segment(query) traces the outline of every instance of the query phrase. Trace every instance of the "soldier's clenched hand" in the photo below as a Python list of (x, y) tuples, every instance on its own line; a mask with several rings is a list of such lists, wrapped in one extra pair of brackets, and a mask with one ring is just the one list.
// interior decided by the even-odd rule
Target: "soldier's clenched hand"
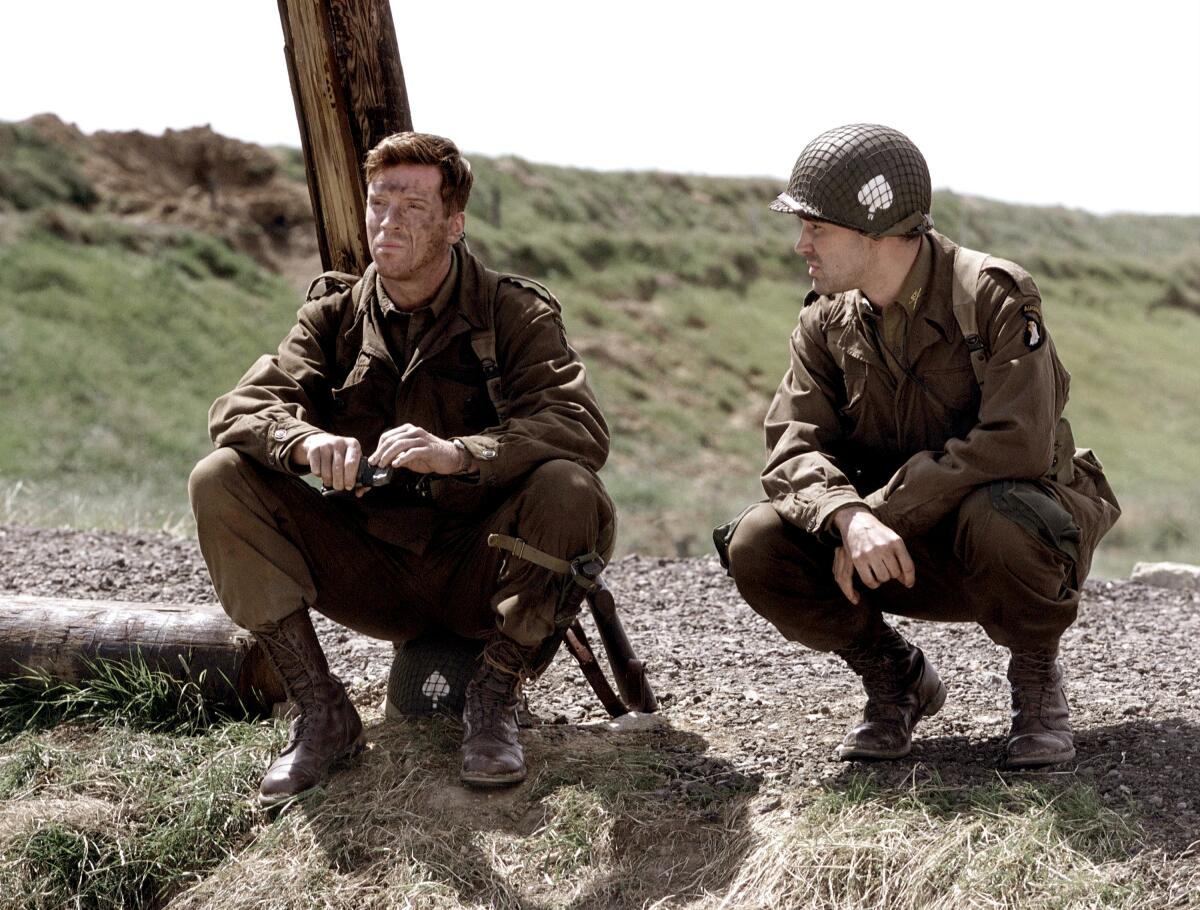
[(852, 603), (858, 604), (859, 596), (853, 587), (853, 573), (857, 573), (867, 587), (873, 589), (890, 580), (897, 580), (910, 589), (915, 583), (915, 567), (903, 539), (865, 507), (849, 506), (834, 513), (834, 522), (841, 534), (843, 545), (835, 551), (833, 573), (838, 586)]
[(373, 465), (408, 469), (418, 473), (455, 474), (464, 468), (464, 451), (452, 443), (414, 425), (406, 424), (385, 431), (381, 436), (376, 450), (367, 459)]
[(292, 450), (291, 459), (297, 465), (308, 466), (311, 473), (319, 478), (324, 486), (340, 491), (355, 489), (358, 466), (362, 455), (360, 443), (355, 438), (338, 436), (327, 433), (317, 433), (303, 438)]

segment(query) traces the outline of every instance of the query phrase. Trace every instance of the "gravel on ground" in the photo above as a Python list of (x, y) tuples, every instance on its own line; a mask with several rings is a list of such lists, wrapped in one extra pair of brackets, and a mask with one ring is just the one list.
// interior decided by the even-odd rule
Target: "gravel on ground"
[[(832, 758), (832, 751), (864, 700), (856, 678), (832, 655), (811, 652), (788, 642), (744, 604), (714, 557), (658, 558), (631, 556), (616, 561), (606, 572), (634, 646), (648, 665), (666, 723), (704, 738), (714, 759), (759, 782), (761, 790), (819, 786), (837, 779), (848, 767)], [(1088, 581), (1078, 620), (1063, 639), (1062, 650), (1078, 753), (1075, 761), (1036, 774), (1086, 782), (1114, 809), (1135, 808), (1153, 847), (1194, 863), (1200, 850), (1200, 706), (1197, 689), (1200, 593), (1157, 588), (1124, 580)], [(0, 524), (0, 593), (167, 603), (215, 602), (215, 596), (195, 541), (167, 536), (37, 529)], [(944, 710), (920, 724), (909, 759), (872, 766), (881, 782), (899, 785), (921, 767), (949, 786), (972, 786), (995, 780), (1008, 721), (1007, 655), (972, 624), (939, 624), (896, 619), (900, 631), (924, 649), (951, 691)], [(393, 651), (391, 643), (368, 639), (317, 616), (316, 624), (334, 671), (349, 683), (355, 702), (377, 705), (382, 699)], [(578, 724), (603, 720), (605, 714), (565, 649), (528, 696), (533, 715), (549, 723)]]

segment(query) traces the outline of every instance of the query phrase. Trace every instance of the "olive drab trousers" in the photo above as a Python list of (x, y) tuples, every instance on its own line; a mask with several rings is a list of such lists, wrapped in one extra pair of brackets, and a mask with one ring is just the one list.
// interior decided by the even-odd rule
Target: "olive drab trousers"
[(488, 533), (505, 533), (566, 561), (594, 551), (608, 559), (614, 542), (616, 512), (594, 473), (572, 462), (557, 459), (538, 466), (484, 513), (439, 516), (436, 533), (420, 554), (368, 535), (344, 495), (325, 496), (297, 477), (265, 468), (230, 448), (218, 448), (195, 466), (188, 484), (200, 547), (222, 606), (236, 624), (251, 631), (266, 628), (301, 608), (310, 607), (352, 630), (377, 638), (402, 642), (436, 629), (471, 638), (484, 638), (496, 629), (522, 646), (535, 647), (551, 633), (562, 577), (487, 544)]
[[(1076, 616), (1081, 586), (1099, 533), (1080, 533), (1066, 510), (1056, 510), (1067, 518), (1057, 533), (1038, 534), (1012, 517), (1012, 484), (997, 483), (973, 490), (957, 509), (925, 535), (904, 540), (917, 571), (912, 589), (892, 580), (871, 591), (856, 578), (859, 604), (850, 603), (832, 578), (834, 546), (782, 519), (770, 503), (759, 503), (743, 515), (729, 543), (729, 569), (741, 594), (751, 607), (778, 628), (786, 638), (826, 652), (876, 640), (885, 612), (919, 619), (978, 622), (996, 644), (1017, 649), (1052, 650)], [(1053, 499), (1044, 496), (1047, 515), (1053, 510)], [(1028, 497), (1033, 486), (1026, 484), (1022, 493)]]

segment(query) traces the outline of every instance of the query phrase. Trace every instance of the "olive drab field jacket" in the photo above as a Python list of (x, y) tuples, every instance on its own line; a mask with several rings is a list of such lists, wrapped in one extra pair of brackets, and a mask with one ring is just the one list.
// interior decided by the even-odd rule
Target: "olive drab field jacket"
[(924, 534), (956, 508), (969, 492), (987, 483), (1008, 479), (1036, 481), (1075, 518), (1090, 550), (1116, 519), (1119, 510), (1096, 459), (1084, 451), (1075, 460), (1078, 469), (1069, 487), (1046, 478), (1054, 457), (1055, 428), (1067, 402), (1069, 379), (1042, 321), (1040, 295), (1031, 277), (1016, 265), (989, 259), (975, 293), (976, 321), (988, 354), (982, 386), (976, 379), (967, 343), (951, 308), (956, 244), (932, 231), (933, 262), (930, 284), (909, 322), (900, 353), (909, 368), (895, 380), (876, 344), (870, 307), (858, 291), (808, 297), (791, 338), (791, 364), (771, 404), (764, 424), (768, 456), (762, 483), (771, 502), (784, 519), (812, 533), (828, 536), (831, 513), (848, 504), (864, 504), (902, 537)]
[[(579, 356), (566, 342), (558, 302), (537, 283), (488, 270), (461, 242), (454, 248), (459, 263), (457, 283), (447, 307), (427, 330), (409, 364), (394, 364), (384, 339), (373, 264), (355, 284), (332, 272), (315, 280), (294, 326), (275, 353), (258, 359), (231, 392), (216, 400), (210, 411), (210, 433), (216, 445), (233, 447), (266, 467), (291, 473), (301, 472), (288, 461), (294, 445), (319, 431), (357, 438), (367, 456), (385, 430), (409, 422), (445, 439), (460, 439), (474, 458), (477, 474), (460, 477), (423, 477), (402, 471), (392, 485), (371, 489), (359, 500), (348, 499), (346, 507), (358, 510), (370, 534), (421, 553), (436, 529), (439, 512), (476, 512), (539, 464), (565, 458), (598, 472), (606, 460), (610, 437)], [(482, 352), (494, 353), (494, 363), (483, 363)]]

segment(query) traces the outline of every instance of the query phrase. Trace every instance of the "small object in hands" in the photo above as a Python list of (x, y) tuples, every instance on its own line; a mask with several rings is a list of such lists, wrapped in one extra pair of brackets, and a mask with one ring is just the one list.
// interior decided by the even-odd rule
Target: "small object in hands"
[[(359, 461), (356, 482), (356, 487), (370, 487), (386, 485), (392, 481), (394, 474), (394, 469), (389, 465), (373, 466), (364, 458)], [(329, 486), (322, 486), (323, 495), (335, 495), (340, 492), (350, 492), (348, 491), (338, 491)]]
[(394, 474), (394, 469), (389, 465), (381, 465), (377, 466), (371, 465), (365, 458), (359, 461), (357, 480), (357, 484), (361, 486), (381, 486), (390, 483)]

